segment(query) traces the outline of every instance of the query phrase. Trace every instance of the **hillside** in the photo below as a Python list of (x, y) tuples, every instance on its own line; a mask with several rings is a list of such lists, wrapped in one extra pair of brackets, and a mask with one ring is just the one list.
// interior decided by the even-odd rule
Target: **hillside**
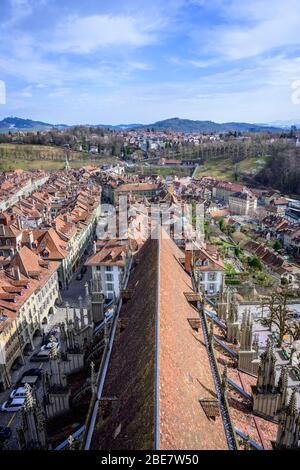
[(248, 180), (248, 178), (255, 179), (258, 174), (264, 169), (269, 161), (269, 157), (250, 157), (252, 158), (247, 158), (237, 163), (233, 163), (231, 159), (213, 159), (208, 161), (199, 167), (195, 178), (199, 178), (203, 176), (210, 176), (219, 179), (227, 181), (239, 181)]
[[(86, 124), (82, 127), (100, 128), (114, 130), (141, 129), (167, 130), (175, 132), (218, 132), (222, 133), (231, 131), (232, 132), (280, 132), (282, 128), (273, 126), (260, 124), (252, 124), (239, 122), (219, 123), (211, 121), (204, 121), (175, 118), (163, 120), (148, 124), (120, 124), (116, 125), (106, 124)], [(52, 128), (65, 129), (69, 127), (74, 127), (63, 124), (52, 124), (40, 121), (36, 121), (29, 119), (24, 119), (16, 117), (8, 117), (0, 121), (0, 132), (2, 133), (24, 131), (24, 132), (35, 131), (44, 131)]]
[[(0, 144), (0, 171), (11, 171), (20, 168), (26, 170), (34, 169), (57, 170), (64, 168), (64, 164), (66, 152), (63, 148), (37, 145)], [(88, 165), (101, 165), (107, 163), (117, 163), (117, 158), (109, 156), (107, 157), (104, 156), (93, 158), (88, 154), (72, 151), (68, 151), (68, 157), (71, 167), (74, 168), (82, 167)]]
[(61, 124), (55, 125), (47, 123), (40, 121), (36, 121), (29, 119), (24, 119), (16, 117), (8, 117), (0, 121), (0, 133), (15, 132), (22, 131), (26, 132), (33, 131), (43, 131), (48, 130), (54, 127), (59, 128), (64, 128), (68, 126)]
[(175, 118), (172, 118), (142, 126), (143, 129), (148, 128), (156, 130), (169, 130), (175, 132), (247, 132), (279, 132), (282, 130), (280, 128), (271, 126), (265, 126), (256, 124), (242, 123), (237, 122), (223, 123), (218, 123), (211, 121), (201, 121), (185, 119)]

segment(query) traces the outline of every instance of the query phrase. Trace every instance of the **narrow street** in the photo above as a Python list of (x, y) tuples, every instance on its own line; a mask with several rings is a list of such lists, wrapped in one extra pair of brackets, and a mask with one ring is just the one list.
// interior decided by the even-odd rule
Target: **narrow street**
[[(50, 333), (52, 329), (57, 329), (58, 324), (64, 321), (66, 317), (66, 303), (69, 303), (69, 319), (73, 312), (72, 308), (76, 307), (76, 312), (79, 316), (79, 296), (82, 296), (83, 306), (86, 307), (85, 284), (89, 281), (90, 271), (88, 270), (84, 273), (82, 280), (77, 280), (76, 277), (81, 270), (86, 259), (85, 257), (79, 265), (77, 270), (74, 274), (67, 289), (61, 291), (61, 295), (63, 303), (62, 307), (56, 307), (55, 314), (50, 317), (48, 324), (44, 326), (44, 332), (46, 335)], [(50, 372), (49, 361), (36, 362), (30, 361), (31, 357), (37, 352), (43, 343), (43, 336), (37, 336), (34, 341), (34, 349), (29, 355), (24, 356), (25, 364), (21, 366), (18, 370), (14, 371), (12, 375), (12, 384), (11, 388), (0, 393), (0, 407), (7, 400), (24, 373), (30, 369), (38, 368), (45, 372)], [(0, 411), (0, 426), (10, 427), (12, 434), (11, 438), (3, 445), (2, 449), (18, 450), (19, 446), (17, 438), (17, 430), (21, 424), (21, 412), (6, 412)], [(42, 381), (40, 378), (37, 383), (36, 394), (38, 400), (42, 401), (43, 395), (43, 390)], [(1, 443), (0, 448), (1, 451)]]

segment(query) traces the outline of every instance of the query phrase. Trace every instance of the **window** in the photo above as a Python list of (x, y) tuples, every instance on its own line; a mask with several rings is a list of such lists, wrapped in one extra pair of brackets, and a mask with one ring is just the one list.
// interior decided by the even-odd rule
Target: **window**
[(106, 277), (107, 281), (111, 281), (109, 282), (113, 281), (113, 275), (111, 274), (106, 274)]
[(96, 270), (99, 271), (101, 270), (101, 266), (96, 266)]
[(211, 272), (209, 273), (208, 274), (208, 280), (211, 281), (215, 281), (216, 279), (216, 273)]
[(112, 283), (108, 283), (110, 284), (107, 284), (107, 290), (109, 291), (113, 291), (114, 289), (114, 285)]
[(112, 267), (110, 266), (106, 266), (106, 270), (107, 272), (111, 272), (112, 271)]
[(209, 291), (213, 293), (214, 291), (215, 293), (215, 285), (213, 284), (209, 284)]

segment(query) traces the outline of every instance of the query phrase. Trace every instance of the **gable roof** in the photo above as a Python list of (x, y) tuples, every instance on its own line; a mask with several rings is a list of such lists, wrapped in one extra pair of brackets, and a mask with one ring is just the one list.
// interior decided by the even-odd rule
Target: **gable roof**
[(100, 406), (91, 444), (91, 449), (228, 449), (222, 419), (218, 416), (214, 422), (207, 418), (199, 402), (200, 398), (215, 398), (215, 390), (208, 357), (201, 330), (198, 334), (191, 328), (188, 319), (199, 315), (187, 300), (184, 292), (192, 291), (191, 279), (181, 266), (179, 259), (183, 255), (172, 240), (161, 237), (160, 240), (148, 239), (138, 254), (139, 263), (131, 272), (128, 288), (132, 296), (122, 307), (119, 319), (124, 325), (124, 331), (115, 339), (102, 396), (117, 398), (109, 415), (103, 418)]

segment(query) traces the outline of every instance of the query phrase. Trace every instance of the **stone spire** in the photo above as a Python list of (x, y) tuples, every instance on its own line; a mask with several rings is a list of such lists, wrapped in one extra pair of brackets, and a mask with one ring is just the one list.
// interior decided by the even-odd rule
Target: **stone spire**
[(256, 334), (254, 335), (253, 344), (253, 348), (256, 353), (256, 357), (258, 358), (259, 350), (259, 338), (258, 334)]
[(96, 383), (95, 366), (93, 360), (90, 365), (91, 369), (91, 388), (92, 394), (93, 396), (96, 392)]
[(67, 346), (67, 341), (66, 326), (64, 322), (61, 322), (59, 325), (60, 334), (60, 338), (61, 352), (63, 356), (66, 352)]
[(93, 322), (97, 324), (104, 320), (104, 296), (102, 290), (101, 275), (100, 273), (96, 273), (93, 277), (91, 283), (91, 310)]
[(252, 349), (253, 337), (253, 326), (252, 317), (250, 311), (244, 311), (243, 314), (243, 318), (241, 327), (240, 332), (240, 349), (244, 351), (251, 351)]
[(228, 318), (231, 323), (235, 323), (237, 321), (238, 317), (238, 303), (234, 295), (231, 304), (230, 302), (229, 309), (229, 313)]
[(70, 170), (70, 166), (67, 154), (65, 156), (65, 160), (64, 169), (65, 171), (69, 171)]
[(275, 389), (275, 371), (276, 359), (273, 351), (273, 347), (272, 343), (268, 339), (266, 349), (261, 355), (261, 359), (258, 371), (257, 388), (260, 393), (272, 393)]
[(72, 435), (70, 435), (67, 440), (68, 442), (68, 450), (74, 450), (75, 448), (75, 440)]
[(222, 283), (219, 296), (218, 307), (217, 311), (219, 318), (226, 321), (228, 308), (228, 300), (230, 292), (229, 289), (226, 289), (225, 282), (225, 276), (222, 276)]
[(221, 382), (222, 389), (224, 396), (227, 392), (228, 387), (227, 376), (227, 365), (225, 364), (222, 375), (222, 384)]
[(80, 317), (81, 327), (82, 329), (85, 325), (84, 309), (83, 306), (83, 300), (81, 296), (79, 296), (78, 298), (80, 313)]
[(88, 301), (89, 298), (89, 286), (87, 281), (84, 286), (85, 288), (85, 296)]
[(292, 391), (292, 392), (289, 403), (287, 409), (287, 414), (291, 416), (295, 415), (297, 413), (296, 400), (296, 387), (294, 387)]
[(285, 407), (287, 403), (287, 397), (288, 377), (288, 368), (285, 366), (284, 365), (281, 369), (281, 371), (278, 383), (278, 387), (279, 391), (281, 394), (281, 408)]
[(30, 385), (26, 383), (25, 386), (25, 396), (24, 409), (27, 411), (31, 410), (34, 408), (35, 404), (35, 400), (32, 393), (32, 389)]
[(296, 405), (296, 387), (294, 387), (292, 392), (288, 406), (284, 409), (280, 416), (279, 421), (277, 436), (275, 446), (280, 449), (297, 448), (299, 447), (300, 421), (300, 417), (299, 412)]
[(57, 345), (57, 343), (54, 336), (51, 336), (50, 340), (51, 344), (51, 347), (49, 355), (49, 359), (54, 360), (58, 359), (59, 355)]
[(74, 328), (75, 332), (79, 332), (80, 328), (80, 323), (79, 316), (78, 318), (75, 308), (74, 311)]
[(46, 447), (45, 418), (44, 413), (40, 405), (34, 397), (32, 391), (32, 389), (29, 384), (25, 384), (25, 401), (21, 412), (22, 422), (21, 427), (17, 430), (20, 447), (23, 449), (45, 449)]
[[(238, 320), (238, 303), (235, 297), (236, 296), (232, 296), (234, 297), (232, 301), (229, 306), (229, 313), (227, 316), (227, 340), (236, 345), (239, 339), (240, 330), (239, 332), (240, 326)], [(231, 292), (230, 294), (230, 300), (231, 298)]]

